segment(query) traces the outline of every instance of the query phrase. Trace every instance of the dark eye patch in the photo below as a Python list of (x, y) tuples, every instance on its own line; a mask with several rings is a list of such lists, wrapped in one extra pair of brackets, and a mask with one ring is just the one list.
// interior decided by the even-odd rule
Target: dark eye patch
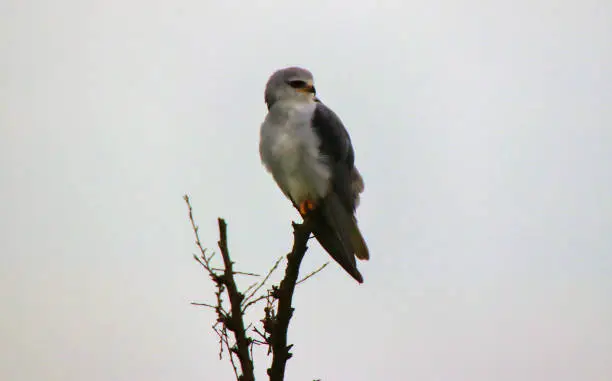
[(289, 85), (294, 88), (303, 88), (307, 86), (307, 82), (300, 80), (291, 80), (293, 81), (289, 81)]

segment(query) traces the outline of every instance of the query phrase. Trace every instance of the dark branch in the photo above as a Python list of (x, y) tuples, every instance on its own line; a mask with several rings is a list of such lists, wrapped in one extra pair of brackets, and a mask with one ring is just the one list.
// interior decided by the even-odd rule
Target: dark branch
[(292, 356), (290, 350), (292, 346), (287, 344), (287, 336), (290, 320), (293, 314), (292, 299), (299, 274), (299, 269), (303, 258), (307, 250), (307, 243), (311, 232), (305, 224), (297, 224), (293, 223), (294, 235), (294, 242), (292, 250), (287, 256), (287, 265), (284, 278), (281, 282), (279, 287), (273, 287), (272, 296), (279, 301), (276, 315), (267, 311), (264, 321), (264, 328), (269, 335), (268, 342), (270, 344), (273, 356), (271, 367), (267, 371), (270, 381), (283, 381), (287, 362)]
[[(217, 288), (215, 293), (217, 305), (213, 306), (205, 303), (196, 303), (194, 304), (214, 308), (217, 314), (217, 323), (212, 327), (219, 336), (220, 340), (220, 356), (222, 355), (224, 345), (227, 349), (237, 381), (254, 381), (254, 368), (250, 350), (252, 339), (247, 337), (246, 333), (241, 305), (244, 296), (238, 290), (233, 276), (238, 273), (233, 270), (233, 264), (230, 258), (227, 241), (227, 227), (224, 219), (218, 218), (219, 238), (218, 245), (220, 249), (224, 265), (224, 270), (213, 268), (210, 261), (214, 255), (207, 256), (199, 237), (198, 227), (193, 216), (192, 207), (188, 196), (183, 197), (188, 206), (190, 222), (196, 238), (196, 243), (201, 255), (194, 257), (207, 271)], [(226, 291), (230, 302), (229, 312), (224, 308), (222, 295)], [(235, 345), (230, 345), (227, 330), (234, 334)], [(238, 357), (242, 374), (239, 374), (234, 360), (234, 356)], [(217, 328), (220, 323), (222, 328)]]
[(238, 291), (234, 278), (233, 263), (230, 257), (227, 242), (227, 226), (224, 220), (219, 217), (218, 223), (220, 239), (218, 244), (224, 263), (224, 267), (223, 282), (227, 288), (231, 309), (231, 313), (227, 318), (225, 325), (228, 329), (234, 333), (236, 342), (235, 351), (239, 359), (242, 371), (242, 375), (238, 379), (241, 381), (254, 381), (254, 366), (250, 355), (249, 348), (251, 344), (251, 340), (247, 337), (246, 333), (241, 305), (244, 295)]
[[(225, 348), (228, 352), (231, 364), (238, 381), (254, 381), (254, 367), (252, 357), (253, 345), (268, 345), (268, 354), (272, 353), (272, 363), (267, 371), (270, 381), (283, 381), (287, 362), (292, 356), (291, 350), (292, 346), (287, 343), (288, 328), (294, 311), (292, 305), (295, 286), (323, 270), (327, 263), (298, 281), (300, 265), (307, 250), (307, 245), (311, 232), (307, 221), (302, 224), (293, 223), (294, 242), (291, 252), (286, 256), (287, 262), (284, 278), (278, 286), (274, 285), (262, 295), (258, 295), (274, 271), (279, 265), (282, 258), (277, 261), (261, 282), (257, 282), (248, 287), (243, 294), (239, 291), (234, 278), (238, 274), (255, 276), (257, 274), (234, 271), (229, 252), (227, 238), (227, 225), (223, 219), (218, 218), (219, 238), (218, 244), (223, 262), (223, 268), (213, 267), (211, 261), (214, 253), (208, 256), (201, 243), (188, 196), (184, 197), (189, 209), (189, 216), (200, 254), (193, 256), (208, 273), (216, 286), (216, 305), (196, 302), (191, 304), (215, 309), (217, 320), (213, 328), (219, 338), (221, 356)], [(250, 326), (245, 328), (244, 313), (248, 308), (263, 300), (267, 301), (264, 309), (263, 330)], [(250, 329), (263, 340), (257, 340), (247, 335)], [(230, 308), (224, 307), (224, 292), (229, 300)], [(234, 342), (230, 342), (228, 331), (233, 332)], [(241, 372), (239, 372), (234, 356), (238, 358)]]

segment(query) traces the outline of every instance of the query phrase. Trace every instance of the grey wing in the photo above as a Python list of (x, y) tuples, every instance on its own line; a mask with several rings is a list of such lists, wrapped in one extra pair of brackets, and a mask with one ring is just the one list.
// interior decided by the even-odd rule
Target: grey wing
[(330, 109), (322, 103), (317, 103), (312, 120), (312, 125), (320, 140), (320, 151), (327, 161), (332, 170), (332, 185), (335, 192), (344, 206), (353, 214), (359, 202), (359, 193), (363, 192), (364, 186), (362, 177), (354, 165), (355, 156), (354, 151), (350, 137), (346, 129), (338, 116)]
[[(364, 189), (363, 180), (354, 165), (354, 150), (348, 132), (337, 115), (322, 103), (317, 103), (312, 121), (312, 125), (320, 140), (320, 152), (331, 169), (332, 176), (331, 180), (332, 184), (331, 190), (322, 202), (321, 221), (324, 222), (315, 236), (332, 256), (346, 269), (345, 264), (355, 265), (353, 254), (361, 259), (369, 259), (369, 251), (358, 227), (354, 214), (359, 201), (359, 195)], [(335, 254), (343, 251), (350, 253), (343, 263), (338, 260), (341, 254)], [(330, 237), (336, 236), (336, 241)]]

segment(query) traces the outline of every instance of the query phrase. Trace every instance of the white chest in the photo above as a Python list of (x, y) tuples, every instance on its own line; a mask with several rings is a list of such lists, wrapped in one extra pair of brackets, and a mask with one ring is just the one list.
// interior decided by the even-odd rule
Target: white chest
[(330, 174), (329, 170), (320, 156), (319, 149), (320, 139), (311, 127), (311, 119), (315, 104), (305, 104), (304, 105), (288, 107), (283, 109), (272, 110), (262, 125), (261, 131), (260, 152), (263, 163), (270, 172), (283, 192), (295, 202), (299, 202), (305, 198), (320, 197), (327, 191)]
[(288, 107), (277, 110), (269, 114), (262, 126), (262, 141), (265, 145), (266, 157), (264, 160), (269, 162), (275, 166), (281, 166), (288, 170), (296, 170), (302, 160), (305, 160), (312, 156), (317, 157), (318, 153), (319, 140), (317, 136), (310, 126), (310, 121), (312, 113), (314, 109), (314, 104), (305, 104), (303, 105), (288, 105)]

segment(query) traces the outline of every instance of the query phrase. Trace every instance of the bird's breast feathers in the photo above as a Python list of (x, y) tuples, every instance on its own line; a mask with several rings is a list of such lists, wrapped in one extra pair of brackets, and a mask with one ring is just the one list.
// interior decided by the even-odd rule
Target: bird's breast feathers
[(312, 103), (300, 104), (280, 104), (272, 108), (261, 127), (260, 153), (263, 163), (270, 172), (283, 192), (294, 202), (298, 204), (307, 199), (314, 200), (322, 197), (328, 192), (331, 172), (319, 150), (320, 139), (311, 125), (312, 115), (316, 105)]

